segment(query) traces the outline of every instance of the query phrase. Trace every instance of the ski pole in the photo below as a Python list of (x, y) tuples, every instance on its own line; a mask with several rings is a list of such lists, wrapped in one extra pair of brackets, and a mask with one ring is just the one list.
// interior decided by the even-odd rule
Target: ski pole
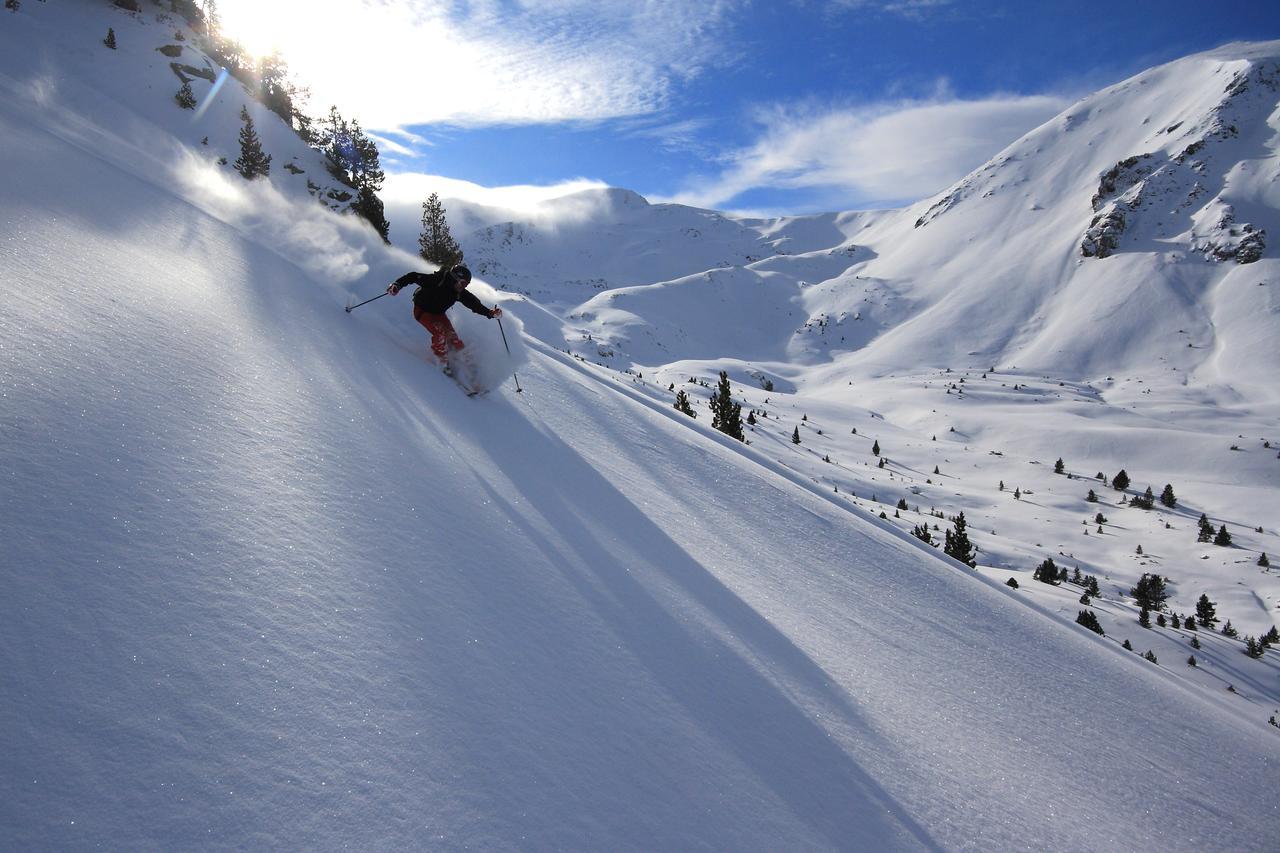
[(377, 296), (376, 296), (352, 306), (348, 306), (344, 309), (348, 314), (354, 309), (387, 295), (389, 293), (385, 291)]
[[(500, 318), (497, 318), (498, 323), (502, 336), (506, 350), (509, 356), (511, 355), (510, 350), (502, 323)], [(515, 381), (516, 389), (517, 393), (522, 393), (522, 389), (518, 381), (518, 377), (513, 370), (513, 378)]]

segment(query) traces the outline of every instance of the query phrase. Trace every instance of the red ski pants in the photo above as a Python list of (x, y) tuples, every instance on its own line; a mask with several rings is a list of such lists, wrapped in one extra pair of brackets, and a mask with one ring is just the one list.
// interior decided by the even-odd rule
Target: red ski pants
[(446, 357), (447, 349), (461, 350), (465, 347), (447, 316), (442, 314), (434, 314), (426, 312), (416, 305), (412, 308), (415, 320), (428, 330), (432, 337), (431, 348), (435, 355), (443, 361)]

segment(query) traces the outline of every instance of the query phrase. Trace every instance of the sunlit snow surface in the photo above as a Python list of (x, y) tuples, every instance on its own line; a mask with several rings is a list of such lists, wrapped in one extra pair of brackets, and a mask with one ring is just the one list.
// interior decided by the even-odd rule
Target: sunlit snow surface
[[(776, 368), (787, 424), (742, 446), (673, 411), (663, 385), (586, 363), (548, 343), (557, 318), (519, 296), (476, 287), (485, 302), (501, 301), (516, 354), (508, 359), (495, 323), (462, 312), (455, 322), (494, 391), (470, 400), (434, 368), (405, 296), (343, 312), (415, 263), (348, 220), (324, 215), (296, 175), (249, 187), (211, 159), (233, 151), (239, 102), (209, 109), (201, 128), (173, 104), (163, 28), (97, 4), (27, 4), (0, 32), (0, 484), (0, 847), (8, 849), (957, 849), (1269, 849), (1280, 824), (1272, 792), (1280, 733), (1266, 725), (1275, 669), (1233, 695), (1185, 681), (1172, 651), (1155, 666), (1052, 615), (1052, 598), (1011, 592), (937, 556), (818, 477), (816, 418), (846, 442), (855, 410), (863, 437), (881, 400), (834, 401), (842, 381)], [(320, 162), (263, 117), (264, 144), (316, 176)], [(903, 414), (883, 444), (927, 441), (925, 402), (917, 422)], [(109, 23), (123, 45), (113, 54), (99, 44)], [(800, 422), (807, 437), (799, 449), (780, 439)], [(1274, 506), (1274, 478), (1250, 486)]]

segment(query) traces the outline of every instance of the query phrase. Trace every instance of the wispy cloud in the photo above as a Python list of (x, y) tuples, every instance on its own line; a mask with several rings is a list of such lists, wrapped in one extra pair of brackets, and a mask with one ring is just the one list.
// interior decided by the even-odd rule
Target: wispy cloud
[(278, 0), (265, 8), (255, 0), (222, 0), (219, 6), (232, 34), (262, 32), (271, 20), (279, 20), (279, 45), (293, 68), (308, 83), (318, 104), (335, 103), (370, 127), (384, 129), (427, 123), (450, 123), (462, 126), (598, 120), (658, 112), (668, 103), (673, 87), (724, 60), (729, 55), (717, 35), (743, 0), (646, 0), (473, 0), (467, 3), (443, 3), (424, 0), (355, 0), (348, 14), (318, 13), (308, 0)]
[(787, 105), (775, 105), (759, 111), (760, 135), (754, 143), (725, 157), (726, 167), (715, 176), (696, 179), (668, 200), (704, 207), (728, 207), (741, 196), (756, 189), (817, 191), (827, 198), (841, 196), (847, 205), (908, 202), (932, 194), (956, 181), (1024, 133), (1060, 112), (1070, 101), (1050, 95), (1008, 96), (968, 100), (941, 97), (923, 101), (903, 101), (843, 108)]
[(881, 11), (907, 18), (921, 20), (932, 14), (942, 10), (955, 8), (955, 0), (828, 0), (828, 12), (836, 12), (854, 9), (862, 10), (869, 9)]
[(653, 140), (664, 149), (690, 151), (706, 155), (712, 150), (706, 132), (715, 124), (712, 118), (690, 118), (681, 120), (656, 123), (648, 119), (619, 123), (619, 132), (625, 135)]

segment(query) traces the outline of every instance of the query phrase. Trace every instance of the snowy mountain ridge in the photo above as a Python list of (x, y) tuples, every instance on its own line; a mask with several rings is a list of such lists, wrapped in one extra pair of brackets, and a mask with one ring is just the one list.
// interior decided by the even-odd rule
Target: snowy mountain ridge
[[(844, 354), (813, 354), (862, 375), (916, 365), (973, 367), (1001, 363), (1088, 379), (1124, 369), (1150, 368), (1155, 339), (1185, 331), (1202, 350), (1214, 339), (1215, 283), (1239, 267), (1262, 258), (1275, 206), (1265, 192), (1274, 174), (1275, 72), (1280, 45), (1231, 45), (1162, 66), (1091, 96), (1010, 146), (955, 186), (902, 212), (837, 214), (772, 221), (742, 220), (670, 205), (630, 206), (625, 217), (603, 204), (591, 226), (543, 235), (539, 251), (528, 247), (539, 226), (507, 222), (473, 232), (462, 241), (497, 284), (539, 293), (539, 299), (581, 303), (576, 326), (629, 363), (654, 365), (707, 354), (678, 345), (661, 334), (672, 318), (663, 309), (649, 322), (649, 302), (662, 297), (598, 294), (573, 287), (586, 281), (594, 291), (664, 283), (707, 272), (753, 282), (762, 265), (808, 286), (830, 283), (834, 299), (801, 298), (797, 289), (780, 298), (810, 309), (792, 313), (794, 322), (761, 330), (766, 353), (808, 323), (825, 319), (846, 336)], [(1253, 391), (1270, 394), (1265, 376), (1277, 366), (1268, 353), (1237, 354), (1237, 341), (1257, 341), (1257, 324), (1242, 316), (1242, 330), (1223, 335), (1232, 363), (1259, 379)], [(1180, 282), (1159, 305), (1134, 284), (1151, 279)], [(594, 308), (634, 299), (622, 318), (594, 321)], [(622, 239), (629, 251), (594, 261), (589, 245), (606, 246)], [(860, 304), (885, 318), (869, 330), (851, 320)], [(633, 338), (663, 337), (666, 351), (657, 351)], [(1098, 344), (1101, 336), (1124, 339), (1124, 347)], [(629, 259), (625, 272), (608, 266), (618, 256)], [(1235, 274), (1266, 278), (1266, 271), (1254, 268)], [(687, 266), (672, 275), (672, 260), (686, 258)], [(1142, 305), (1142, 318), (1117, 306)], [(782, 253), (798, 257), (790, 265), (771, 256)], [(1196, 264), (1197, 256), (1235, 265)], [(1087, 263), (1120, 254), (1111, 264)], [(700, 218), (714, 227), (694, 228)]]
[[(454, 319), (477, 359), (494, 367), (492, 394), (470, 401), (434, 370), (403, 298), (343, 312), (348, 296), (369, 297), (415, 262), (350, 217), (334, 217), (307, 187), (320, 159), (250, 102), (268, 150), (305, 171), (247, 183), (217, 159), (233, 155), (244, 91), (193, 80), (203, 119), (174, 106), (163, 5), (130, 16), (102, 1), (25, 5), (0, 28), (0, 146), (3, 150), (0, 334), (0, 730), (0, 846), (16, 848), (954, 849), (960, 847), (1266, 849), (1280, 819), (1265, 783), (1277, 763), (1275, 652), (1253, 661), (1217, 632), (1138, 626), (1121, 590), (1154, 565), (1175, 576), (1175, 611), (1206, 590), (1250, 634), (1272, 619), (1272, 577), (1173, 552), (1203, 505), (1244, 543), (1215, 557), (1274, 541), (1274, 530), (1250, 534), (1242, 522), (1274, 508), (1275, 476), (1258, 444), (1274, 413), (1249, 384), (1230, 400), (1219, 382), (1054, 381), (1007, 365), (983, 377), (962, 367), (875, 371), (856, 361), (855, 323), (893, 329), (936, 297), (891, 270), (890, 233), (949, 234), (973, 198), (918, 230), (899, 211), (751, 222), (604, 193), (635, 233), (652, 215), (726, 240), (745, 257), (720, 268), (716, 251), (651, 248), (676, 275), (574, 299), (577, 286), (546, 280), (546, 300), (475, 285), (485, 302), (501, 301), (515, 355), (509, 361), (494, 323), (464, 312)], [(1178, 510), (1126, 508), (1098, 481), (1108, 519), (1079, 533), (1086, 480), (1124, 456), (1139, 487), (1171, 470), (1182, 501)], [(756, 424), (745, 446), (670, 408), (677, 381), (701, 404), (717, 369), (729, 369)], [(904, 534), (930, 507), (967, 513), (982, 559), (976, 573)], [(540, 227), (530, 244), (562, 273), (588, 279), (628, 265), (572, 244), (594, 232)], [(1078, 587), (1030, 582), (1033, 563), (1060, 550), (1102, 581), (1102, 599), (1081, 606)], [(1227, 427), (1250, 431), (1239, 452), (1218, 452)], [(1084, 609), (1099, 613), (1106, 637), (1070, 623)], [(860, 348), (881, 347), (888, 331), (861, 331)], [(1050, 473), (1051, 447), (1068, 458), (1063, 474)], [(116, 53), (100, 45), (109, 24), (121, 39)], [(671, 361), (634, 361), (641, 344)], [(990, 480), (1025, 487), (1017, 503)], [(518, 369), (524, 394), (497, 382)]]

